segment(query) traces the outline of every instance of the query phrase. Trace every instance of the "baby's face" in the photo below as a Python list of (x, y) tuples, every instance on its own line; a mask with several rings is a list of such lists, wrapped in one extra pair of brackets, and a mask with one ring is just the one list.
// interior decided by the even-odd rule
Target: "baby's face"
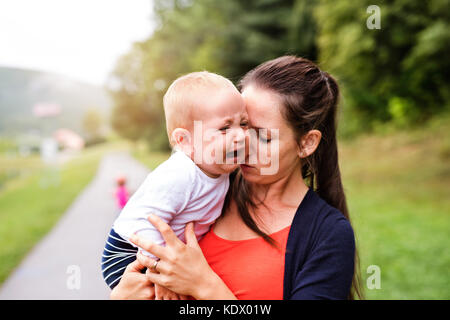
[(245, 137), (248, 124), (248, 119), (245, 104), (240, 94), (235, 88), (229, 87), (225, 87), (219, 90), (215, 89), (199, 98), (199, 102), (193, 113), (194, 126), (193, 129), (193, 160), (203, 171), (213, 176), (232, 172), (239, 164), (244, 162), (244, 157)]

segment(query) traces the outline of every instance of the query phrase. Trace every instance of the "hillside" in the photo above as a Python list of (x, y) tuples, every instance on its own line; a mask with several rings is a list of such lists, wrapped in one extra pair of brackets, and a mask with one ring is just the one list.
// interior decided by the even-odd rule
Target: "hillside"
[[(105, 117), (107, 117), (112, 104), (111, 99), (103, 88), (73, 80), (67, 77), (51, 73), (5, 67), (0, 67), (0, 135), (7, 134), (11, 136), (31, 131), (37, 131), (45, 134), (61, 127), (67, 127), (82, 134), (82, 120), (86, 110), (95, 109)], [(38, 118), (33, 111), (40, 105), (53, 105), (60, 111), (58, 115), (46, 118)]]

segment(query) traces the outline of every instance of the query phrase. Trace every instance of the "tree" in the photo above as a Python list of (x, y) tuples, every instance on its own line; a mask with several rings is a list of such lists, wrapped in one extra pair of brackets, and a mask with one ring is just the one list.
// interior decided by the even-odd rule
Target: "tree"
[(319, 50), (319, 58), (325, 68), (338, 77), (344, 89), (344, 101), (347, 108), (345, 123), (353, 123), (355, 131), (370, 127), (376, 122), (397, 121), (414, 123), (425, 120), (434, 114), (448, 108), (450, 104), (448, 85), (449, 60), (445, 58), (450, 55), (449, 10), (449, 2), (445, 0), (417, 1), (400, 0), (392, 1), (382, 1), (379, 5), (381, 13), (381, 29), (368, 30), (366, 22), (370, 15), (366, 10), (372, 1), (357, 1), (345, 0), (341, 1), (321, 0), (316, 10), (317, 23), (320, 27), (318, 40)]
[(102, 121), (102, 117), (100, 113), (93, 108), (92, 108), (85, 112), (82, 123), (83, 129), (87, 137), (88, 142), (91, 140), (98, 140), (101, 136)]

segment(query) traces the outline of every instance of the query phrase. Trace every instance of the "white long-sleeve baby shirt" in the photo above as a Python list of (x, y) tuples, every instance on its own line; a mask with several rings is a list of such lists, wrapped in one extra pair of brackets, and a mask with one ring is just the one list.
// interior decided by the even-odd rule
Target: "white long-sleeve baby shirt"
[[(164, 245), (164, 241), (160, 233), (147, 219), (149, 214), (153, 213), (169, 224), (174, 232), (181, 240), (185, 242), (185, 225), (194, 220), (194, 230), (198, 240), (206, 233), (221, 213), (224, 201), (229, 185), (229, 175), (225, 174), (215, 178), (209, 177), (183, 152), (177, 151), (148, 175), (143, 183), (129, 200), (114, 223), (113, 228), (120, 236), (127, 240), (135, 233), (146, 238), (159, 245)], [(153, 256), (146, 251), (147, 255)]]

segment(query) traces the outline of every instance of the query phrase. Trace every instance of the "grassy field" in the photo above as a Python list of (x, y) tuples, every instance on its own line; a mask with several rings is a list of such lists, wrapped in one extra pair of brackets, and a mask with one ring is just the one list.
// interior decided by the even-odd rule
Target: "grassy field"
[(0, 163), (3, 169), (17, 168), (16, 177), (4, 183), (0, 192), (0, 284), (4, 281), (8, 275), (19, 263), (26, 254), (54, 225), (83, 188), (89, 183), (95, 173), (100, 159), (105, 152), (126, 147), (118, 144), (110, 145), (106, 144), (87, 149), (62, 165), (57, 169), (46, 169), (37, 156), (25, 159), (8, 157), (0, 157)]
[(381, 271), (381, 289), (365, 290), (367, 299), (450, 299), (450, 293), (450, 141), (450, 121), (449, 117), (434, 120), (424, 128), (406, 132), (394, 132), (359, 138), (355, 141), (342, 143), (340, 147), (340, 159), (344, 184), (358, 243), (364, 286), (368, 276), (367, 269), (368, 265), (378, 265)]

